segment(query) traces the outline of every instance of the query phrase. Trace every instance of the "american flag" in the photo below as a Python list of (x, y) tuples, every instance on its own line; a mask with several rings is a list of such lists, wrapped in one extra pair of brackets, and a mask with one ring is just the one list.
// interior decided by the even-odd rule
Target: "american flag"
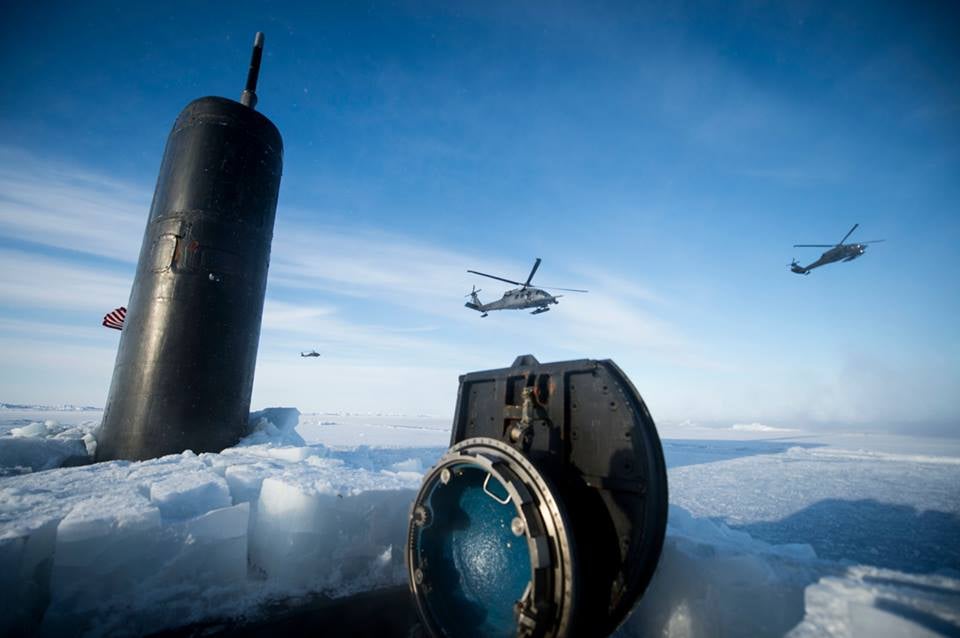
[(119, 307), (108, 313), (104, 316), (102, 324), (105, 327), (121, 330), (123, 329), (124, 322), (127, 311), (125, 307)]

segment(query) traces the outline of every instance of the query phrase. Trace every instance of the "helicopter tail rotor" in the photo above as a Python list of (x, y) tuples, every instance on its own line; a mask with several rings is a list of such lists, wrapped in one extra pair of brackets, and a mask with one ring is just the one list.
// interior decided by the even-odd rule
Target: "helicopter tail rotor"
[(487, 315), (483, 308), (483, 304), (480, 300), (477, 293), (481, 292), (483, 290), (478, 289), (473, 285), (471, 292), (464, 296), (470, 297), (470, 301), (465, 303), (465, 307), (481, 312), (484, 317)]

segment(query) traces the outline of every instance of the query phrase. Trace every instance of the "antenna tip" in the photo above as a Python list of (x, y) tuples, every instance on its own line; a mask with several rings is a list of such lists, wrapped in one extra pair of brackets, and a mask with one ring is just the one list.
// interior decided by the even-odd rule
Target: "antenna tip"
[(240, 102), (251, 109), (255, 108), (257, 101), (256, 88), (260, 67), (262, 55), (264, 39), (264, 34), (258, 31), (255, 36), (254, 43), (246, 85), (241, 95)]

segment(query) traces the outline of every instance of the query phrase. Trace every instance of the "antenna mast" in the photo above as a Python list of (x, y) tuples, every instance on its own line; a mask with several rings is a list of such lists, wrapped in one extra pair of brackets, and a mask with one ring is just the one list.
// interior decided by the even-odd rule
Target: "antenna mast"
[(255, 109), (257, 102), (256, 87), (261, 63), (264, 41), (264, 34), (261, 32), (256, 32), (247, 79), (245, 88), (241, 94), (240, 102), (251, 109)]

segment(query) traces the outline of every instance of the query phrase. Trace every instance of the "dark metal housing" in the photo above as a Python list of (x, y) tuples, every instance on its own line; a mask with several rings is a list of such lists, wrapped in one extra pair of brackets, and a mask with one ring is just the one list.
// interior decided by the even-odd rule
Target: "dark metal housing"
[[(410, 583), (426, 625), (434, 635), (471, 636), (469, 627), (451, 625), (433, 611), (444, 605), (463, 608), (463, 615), (488, 607), (486, 615), (494, 618), (499, 612), (478, 587), (468, 591), (469, 584), (501, 577), (504, 589), (516, 590), (516, 575), (506, 569), (480, 575), (478, 565), (493, 562), (511, 538), (489, 522), (509, 514), (477, 507), (471, 499), (471, 472), (486, 471), (495, 481), (484, 478), (483, 491), (492, 498), (491, 484), (511, 495), (519, 528), (525, 529), (530, 559), (530, 587), (515, 603), (516, 636), (601, 636), (610, 634), (626, 616), (647, 587), (660, 556), (667, 520), (667, 477), (662, 450), (653, 420), (636, 389), (612, 360), (583, 360), (542, 364), (530, 355), (519, 357), (510, 368), (461, 375), (450, 451), (427, 475), (413, 508), (407, 555)], [(492, 553), (483, 560), (465, 560), (458, 543), (468, 548), (486, 542)], [(431, 583), (455, 581), (444, 573), (447, 561), (461, 571), (460, 586), (431, 590)], [(537, 521), (557, 520), (552, 526)], [(462, 468), (462, 479), (453, 469)]]

